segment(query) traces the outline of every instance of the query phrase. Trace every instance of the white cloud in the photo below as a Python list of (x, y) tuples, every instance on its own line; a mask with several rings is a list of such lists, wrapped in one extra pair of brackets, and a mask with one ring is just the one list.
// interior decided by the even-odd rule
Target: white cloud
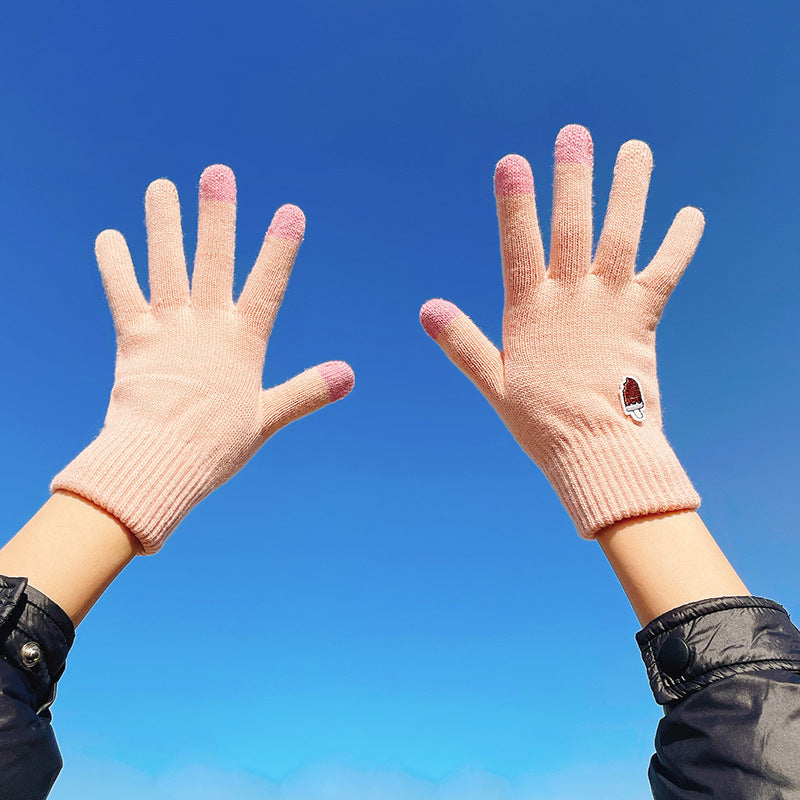
[(185, 766), (153, 777), (122, 763), (90, 758), (86, 756), (73, 756), (65, 767), (48, 800), (514, 800), (611, 800), (641, 800), (652, 797), (646, 778), (646, 765), (623, 762), (598, 764), (588, 760), (554, 774), (529, 775), (512, 780), (477, 769), (460, 770), (437, 782), (413, 776), (400, 770), (356, 768), (324, 763), (306, 767), (279, 784), (249, 773), (201, 765)]

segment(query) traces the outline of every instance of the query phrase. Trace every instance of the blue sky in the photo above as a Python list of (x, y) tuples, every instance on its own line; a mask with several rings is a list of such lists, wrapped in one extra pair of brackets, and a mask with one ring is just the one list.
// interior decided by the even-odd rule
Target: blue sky
[(49, 480), (100, 431), (113, 379), (115, 333), (92, 250), (96, 234), (109, 226), (125, 233), (144, 292), (148, 291), (143, 199), (149, 181), (168, 176), (181, 195), (187, 253), (194, 249), (199, 174), (208, 163), (231, 165), (238, 179), (237, 295), (275, 208), (287, 201), (303, 207), (308, 229), (266, 356), (265, 387), (327, 359), (347, 359), (357, 374), (350, 397), (276, 434), (240, 473), (193, 510), (157, 556), (136, 559), (81, 624), (53, 713), (66, 764), (52, 799), (234, 797), (246, 799), (524, 800), (649, 797), (646, 769), (659, 716), (634, 639), (638, 623), (598, 545), (581, 540), (544, 476), (521, 451), (484, 399), (427, 337), (418, 323), (419, 305), (433, 296), (453, 300), (499, 343), (502, 288), (492, 186), (493, 164), (507, 152), (523, 153), (533, 165), (541, 219), (549, 220), (553, 139), (564, 123), (584, 123), (595, 137), (595, 229), (602, 221), (617, 148), (628, 138), (645, 139), (656, 159), (639, 263), (649, 260), (681, 205), (698, 205), (708, 217), (704, 241), (667, 306), (657, 337), (665, 433), (703, 498), (700, 514), (752, 592), (800, 609), (796, 510), (798, 371), (797, 182), (800, 172), (797, 45), (800, 15), (793, 4), (714, 4), (364, 2), (257, 4), (141, 1), (135, 4), (11, 5), (4, 12), (1, 230), (4, 295), (0, 342), (5, 375), (2, 526), (9, 539), (47, 499)]

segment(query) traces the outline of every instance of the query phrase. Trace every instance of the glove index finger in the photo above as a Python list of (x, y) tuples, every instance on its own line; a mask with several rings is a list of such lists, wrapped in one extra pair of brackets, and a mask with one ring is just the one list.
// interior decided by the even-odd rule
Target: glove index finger
[(305, 217), (300, 207), (287, 203), (277, 210), (266, 234), (256, 261), (247, 279), (236, 304), (239, 312), (249, 317), (264, 337), (268, 339), (285, 292), (294, 262), (305, 232)]
[(495, 167), (494, 182), (505, 290), (505, 314), (512, 314), (530, 302), (532, 294), (545, 277), (545, 264), (544, 251), (537, 214), (533, 175), (529, 163), (521, 155), (511, 154), (502, 158)]
[(593, 146), (591, 135), (585, 127), (571, 123), (562, 129), (556, 137), (549, 276), (569, 284), (576, 284), (590, 269), (592, 245), (592, 202)]

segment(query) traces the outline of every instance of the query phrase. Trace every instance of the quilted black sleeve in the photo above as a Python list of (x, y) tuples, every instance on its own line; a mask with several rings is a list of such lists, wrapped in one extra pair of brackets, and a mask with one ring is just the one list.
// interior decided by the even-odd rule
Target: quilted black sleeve
[(56, 685), (65, 668), (67, 654), (74, 640), (74, 626), (63, 610), (36, 589), (28, 585), (27, 579), (0, 576), (0, 797), (4, 800), (40, 800), (47, 797), (63, 765), (62, 759), (52, 727), (50, 707), (55, 699)]
[(659, 721), (648, 775), (655, 800), (800, 800), (800, 633), (781, 604), (761, 597), (740, 596), (708, 599), (681, 606), (653, 620), (636, 635), (655, 700), (664, 707), (664, 717)]

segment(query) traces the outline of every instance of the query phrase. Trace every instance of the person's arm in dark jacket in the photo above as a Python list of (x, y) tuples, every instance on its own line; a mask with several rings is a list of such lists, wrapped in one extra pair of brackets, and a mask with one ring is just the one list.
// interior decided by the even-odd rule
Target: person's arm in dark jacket
[(791, 622), (787, 611), (775, 601), (758, 597), (746, 596), (705, 599), (669, 611), (652, 621), (636, 635), (656, 702), (664, 706), (665, 714), (657, 728), (655, 747), (648, 774), (655, 800), (774, 800), (800, 800), (800, 632)]
[(63, 765), (51, 723), (50, 706), (55, 698), (56, 684), (64, 671), (68, 652), (74, 640), (75, 629), (114, 578), (139, 550), (136, 541), (122, 524), (90, 502), (67, 493), (55, 492), (31, 519), (0, 551), (0, 736), (0, 800), (41, 800), (47, 796)]
[(25, 578), (0, 575), (0, 710), (0, 799), (5, 800), (42, 800), (47, 797), (62, 767), (62, 759), (51, 724), (50, 706), (55, 698), (56, 684), (65, 668), (66, 657), (74, 639), (74, 626), (66, 613), (42, 593), (30, 586)]
[(665, 715), (659, 724), (648, 775), (655, 800), (763, 800), (800, 800), (800, 632), (791, 622), (787, 611), (775, 601), (750, 595), (695, 511), (624, 520), (600, 533), (598, 539), (644, 628), (636, 635), (655, 700), (664, 707)]

